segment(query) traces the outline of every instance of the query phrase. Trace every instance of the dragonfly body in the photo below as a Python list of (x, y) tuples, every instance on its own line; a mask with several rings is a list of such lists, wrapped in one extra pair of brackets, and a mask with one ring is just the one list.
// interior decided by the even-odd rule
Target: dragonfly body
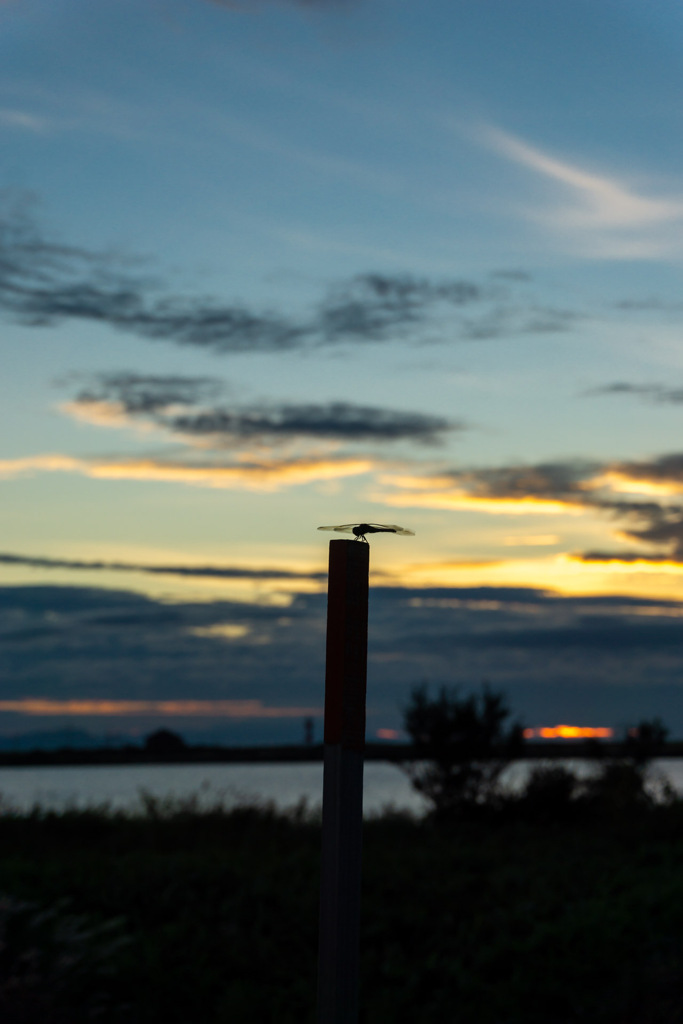
[(356, 539), (367, 543), (367, 534), (382, 533), (392, 533), (400, 535), (414, 535), (412, 531), (396, 525), (392, 525), (361, 523), (355, 524), (344, 524), (337, 526), (324, 526), (317, 528), (320, 530), (326, 530), (339, 532), (352, 533)]

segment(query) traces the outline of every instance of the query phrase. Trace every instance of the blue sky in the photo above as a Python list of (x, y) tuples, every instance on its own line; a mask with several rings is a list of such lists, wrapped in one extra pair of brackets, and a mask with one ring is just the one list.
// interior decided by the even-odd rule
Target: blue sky
[[(320, 670), (312, 656), (281, 694), (263, 684), (285, 646), (309, 645), (289, 608), (320, 609), (327, 544), (316, 525), (359, 520), (400, 523), (415, 530), (415, 538), (378, 538), (371, 559), (387, 629), (393, 607), (398, 645), (407, 609), (427, 608), (444, 645), (426, 639), (400, 677), (376, 668), (377, 726), (396, 726), (407, 687), (423, 678), (472, 686), (485, 676), (504, 685), (532, 725), (551, 714), (609, 725), (649, 711), (683, 722), (675, 639), (683, 559), (683, 369), (681, 284), (683, 207), (680, 51), (683, 15), (677, 3), (408, 0), (155, 0), (0, 2), (0, 527), (0, 573), (8, 654), (0, 654), (0, 730), (71, 719), (68, 700), (257, 700), (287, 729), (301, 709), (322, 706)], [(140, 611), (138, 646), (120, 684), (124, 645), (110, 622), (105, 647), (88, 641), (87, 602), (131, 602), (126, 629)], [(543, 676), (544, 656), (529, 625), (542, 613), (549, 629), (563, 600), (576, 662)], [(146, 630), (151, 607), (177, 609), (175, 645), (187, 639), (173, 677), (157, 671), (159, 641)], [(527, 690), (493, 642), (483, 663), (470, 646), (485, 616), (489, 635), (516, 630), (527, 677), (540, 680)], [(638, 653), (616, 641), (633, 629), (634, 616), (666, 630), (666, 653), (656, 650), (658, 633), (639, 633)], [(223, 703), (223, 718), (238, 730), (265, 728), (260, 718)], [(266, 639), (258, 624), (262, 610), (275, 608), (285, 624)], [(594, 617), (606, 599), (611, 619), (596, 657)], [(213, 658), (226, 667), (218, 689), (197, 672)], [(49, 715), (22, 712), (20, 701), (53, 700)], [(447, 644), (458, 629), (463, 635), (460, 663)], [(109, 681), (104, 688), (82, 669), (90, 663)], [(437, 588), (446, 604), (416, 604)], [(81, 718), (98, 729), (105, 711)], [(145, 724), (128, 709), (125, 727)]]

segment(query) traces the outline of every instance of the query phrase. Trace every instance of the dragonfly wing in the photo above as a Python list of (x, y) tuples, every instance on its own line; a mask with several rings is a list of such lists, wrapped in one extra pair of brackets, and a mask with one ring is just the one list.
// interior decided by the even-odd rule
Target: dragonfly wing
[(407, 535), (414, 536), (414, 532), (410, 530), (397, 525), (387, 524), (368, 524), (381, 531), (392, 532), (401, 535)]
[(320, 530), (353, 533), (356, 528), (361, 527), (367, 528), (361, 532), (361, 537), (367, 532), (391, 532), (399, 535), (414, 536), (414, 532), (408, 529), (395, 525), (380, 524), (376, 523), (370, 524), (365, 523), (361, 524), (355, 523), (330, 526), (321, 526), (317, 528)]

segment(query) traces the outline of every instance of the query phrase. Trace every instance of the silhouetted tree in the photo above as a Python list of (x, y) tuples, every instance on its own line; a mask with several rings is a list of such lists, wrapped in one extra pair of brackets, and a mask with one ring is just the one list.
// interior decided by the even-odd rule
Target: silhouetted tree
[(636, 726), (628, 730), (623, 745), (621, 756), (610, 759), (603, 763), (595, 776), (585, 780), (581, 796), (583, 801), (593, 805), (599, 811), (606, 808), (616, 812), (638, 807), (650, 807), (657, 803), (672, 803), (676, 798), (676, 793), (671, 783), (664, 774), (653, 769), (651, 762), (656, 757), (662, 754), (669, 731), (658, 717), (643, 720)]
[(583, 803), (593, 807), (600, 815), (606, 812), (617, 813), (641, 807), (653, 806), (654, 799), (646, 788), (647, 776), (643, 766), (624, 759), (610, 759), (601, 765), (596, 774), (583, 781), (581, 799)]
[(148, 735), (145, 739), (144, 749), (155, 756), (172, 756), (186, 749), (186, 744), (182, 737), (178, 734), (170, 730), (164, 729), (160, 729)]
[(638, 725), (628, 730), (624, 743), (625, 756), (636, 765), (644, 765), (653, 758), (661, 754), (670, 731), (665, 727), (661, 719), (657, 717), (649, 720), (641, 720)]
[(519, 756), (523, 746), (523, 729), (519, 723), (505, 726), (511, 714), (503, 694), (494, 692), (484, 685), (480, 693), (460, 696), (457, 688), (442, 687), (435, 698), (430, 697), (426, 684), (413, 688), (409, 703), (403, 708), (404, 728), (412, 740), (418, 760), (403, 766), (416, 790), (430, 802), (437, 817), (447, 816), (466, 806), (491, 802), (499, 791), (499, 781), (501, 774), (515, 756)]

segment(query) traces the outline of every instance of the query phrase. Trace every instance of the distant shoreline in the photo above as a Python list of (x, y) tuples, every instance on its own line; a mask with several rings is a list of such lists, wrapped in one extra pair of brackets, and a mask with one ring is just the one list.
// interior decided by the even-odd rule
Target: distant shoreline
[[(54, 750), (0, 751), (0, 767), (42, 766), (46, 767), (69, 766), (92, 766), (230, 763), (236, 764), (293, 763), (308, 763), (323, 762), (323, 744), (289, 744), (254, 746), (188, 746), (172, 752), (160, 753), (133, 746), (88, 748), (65, 748)], [(527, 742), (516, 760), (602, 759), (629, 756), (622, 743), (616, 742), (569, 740), (558, 740), (546, 742)], [(417, 760), (411, 744), (368, 742), (365, 748), (365, 760), (398, 763)], [(683, 741), (667, 742), (654, 754), (655, 759), (683, 757)]]

